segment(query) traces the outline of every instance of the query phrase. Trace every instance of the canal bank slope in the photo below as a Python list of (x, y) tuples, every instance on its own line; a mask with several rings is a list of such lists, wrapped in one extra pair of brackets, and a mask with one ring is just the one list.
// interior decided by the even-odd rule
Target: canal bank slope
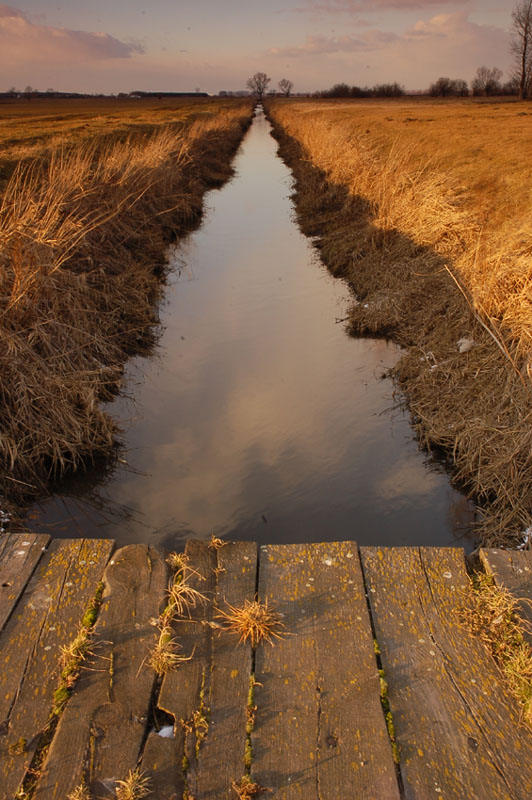
[[(483, 509), (479, 533), (484, 544), (517, 546), (532, 523), (532, 436), (530, 422), (530, 383), (526, 369), (528, 360), (479, 308), (454, 265), (454, 257), (465, 249), (465, 228), (472, 225), (471, 216), (452, 207), (442, 188), (429, 197), (427, 181), (424, 195), (415, 191), (416, 175), (399, 186), (391, 162), (379, 164), (374, 159), (364, 175), (364, 152), (358, 138), (346, 139), (335, 120), (333, 110), (318, 117), (305, 113), (305, 103), (269, 102), (267, 110), (280, 146), (280, 154), (293, 171), (296, 180), (294, 197), (300, 226), (311, 237), (331, 272), (348, 280), (357, 298), (350, 312), (349, 326), (354, 335), (389, 336), (406, 350), (393, 373), (405, 395), (419, 441), (424, 447), (444, 454), (455, 478)], [(425, 219), (435, 228), (427, 232), (424, 243), (408, 233), (408, 214), (413, 220), (422, 202)], [(380, 213), (393, 191), (396, 204), (402, 203), (403, 225), (393, 224), (393, 215)], [(359, 175), (346, 168), (341, 175), (339, 163), (358, 164)], [(438, 248), (430, 243), (438, 226), (441, 230)], [(431, 176), (435, 186), (443, 177)]]
[(116, 432), (114, 423), (99, 405), (119, 391), (124, 363), (129, 355), (147, 350), (156, 336), (157, 306), (166, 270), (167, 245), (197, 225), (202, 215), (202, 198), (207, 189), (220, 185), (232, 175), (230, 162), (252, 118), (252, 104), (248, 101), (214, 102), (183, 122), (175, 122), (176, 110), (169, 109), (167, 125), (159, 118), (151, 130), (131, 128), (129, 135), (109, 129), (105, 136), (69, 144), (15, 171), (0, 202), (0, 283), (2, 299), (0, 362), (2, 373), (2, 394), (0, 404), (0, 511), (15, 511), (26, 498), (44, 491), (48, 482), (112, 452)]

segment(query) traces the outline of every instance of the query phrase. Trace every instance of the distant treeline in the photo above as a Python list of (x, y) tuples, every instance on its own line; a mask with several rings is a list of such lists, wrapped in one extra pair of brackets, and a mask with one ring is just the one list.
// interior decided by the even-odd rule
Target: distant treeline
[(345, 83), (336, 84), (328, 90), (317, 91), (314, 95), (315, 97), (348, 98), (395, 97), (400, 97), (405, 95), (405, 88), (396, 82), (394, 83), (377, 84), (373, 88), (354, 86), (350, 86)]
[[(477, 69), (475, 76), (470, 83), (463, 79), (452, 79), (448, 77), (439, 77), (427, 90), (414, 93), (423, 94), (435, 97), (453, 97), (511, 95), (519, 95), (519, 81), (515, 76), (505, 83), (501, 81), (503, 74), (497, 67), (490, 67), (482, 66)], [(408, 93), (398, 82), (390, 83), (377, 84), (372, 88), (367, 87), (351, 86), (346, 83), (338, 83), (329, 89), (315, 92), (313, 97), (332, 98), (361, 98), (384, 97), (401, 97)]]
[(112, 98), (117, 97), (122, 99), (127, 98), (180, 98), (203, 97), (211, 96), (205, 92), (150, 92), (137, 90), (129, 93), (123, 93), (108, 95), (101, 93), (89, 94), (73, 92), (62, 92), (51, 89), (44, 91), (37, 90), (27, 86), (25, 90), (11, 89), (6, 92), (0, 92), (0, 99), (11, 99), (22, 98), (30, 100), (36, 98), (64, 98), (75, 99), (98, 98)]

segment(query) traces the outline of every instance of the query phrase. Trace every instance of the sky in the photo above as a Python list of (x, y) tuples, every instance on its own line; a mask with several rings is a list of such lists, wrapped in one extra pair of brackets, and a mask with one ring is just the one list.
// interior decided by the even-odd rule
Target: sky
[(508, 79), (512, 64), (509, 49), (510, 15), (517, 0), (148, 0), (71, 0), (17, 0), (17, 6), (0, 4), (0, 90), (30, 86), (42, 90), (118, 93), (136, 90), (157, 91), (204, 91), (214, 94), (222, 90), (240, 90), (257, 70), (269, 74), (273, 89), (282, 77), (294, 81), (294, 91), (305, 92), (327, 88), (339, 82), (364, 86), (397, 81), (410, 90), (426, 88), (440, 76), (471, 80), (478, 66), (498, 66)]

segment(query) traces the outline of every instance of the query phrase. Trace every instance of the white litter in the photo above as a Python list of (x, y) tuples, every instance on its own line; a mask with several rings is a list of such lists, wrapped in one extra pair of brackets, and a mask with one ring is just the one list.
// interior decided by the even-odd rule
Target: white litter
[(465, 337), (458, 340), (457, 344), (458, 352), (463, 353), (469, 352), (475, 345), (475, 341), (471, 339)]
[(165, 738), (174, 738), (174, 726), (172, 725), (166, 725), (168, 726), (163, 726), (157, 733), (160, 737)]
[(531, 549), (532, 541), (532, 525), (523, 531), (523, 538), (520, 544), (515, 548), (519, 550)]

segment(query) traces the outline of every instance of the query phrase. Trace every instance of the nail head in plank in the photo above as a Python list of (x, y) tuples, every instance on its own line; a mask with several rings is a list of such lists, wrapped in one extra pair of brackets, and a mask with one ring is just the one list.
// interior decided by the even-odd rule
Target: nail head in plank
[(517, 738), (524, 737), (523, 743), (531, 737), (520, 725), (511, 700), (500, 686), (498, 673), (484, 648), (459, 624), (458, 607), (466, 601), (465, 589), (469, 586), (463, 551), (451, 548), (362, 548), (361, 553), (376, 634), (389, 691), (389, 698), (400, 756), (407, 800), (423, 800), (434, 792), (448, 800), (474, 797), (480, 800), (527, 797), (506, 770), (513, 760), (501, 761), (500, 725), (511, 749)]
[(0, 537), (0, 632), (6, 623), (49, 542), (50, 536), (43, 534), (24, 533), (22, 534), (5, 534)]
[(278, 607), (286, 627), (286, 636), (273, 647), (264, 644), (256, 652), (256, 724), (252, 737), (253, 753), (252, 776), (271, 791), (271, 796), (285, 800), (355, 797), (367, 800), (398, 800), (399, 792), (391, 749), (380, 701), (380, 683), (356, 542), (331, 542), (320, 544), (261, 547), (259, 595)]
[[(37, 567), (23, 595), (0, 637), (0, 650), (4, 668), (0, 672), (0, 711), (3, 724), (0, 739), (0, 799), (11, 800), (23, 779), (50, 713), (58, 679), (61, 649), (75, 638), (88, 604), (93, 597), (114, 544), (107, 540), (54, 540)], [(22, 752), (13, 753), (13, 748), (24, 742)]]
[(167, 573), (163, 555), (153, 548), (139, 544), (124, 547), (114, 555), (105, 572), (103, 600), (94, 632), (93, 656), (75, 686), (72, 696), (61, 716), (35, 796), (35, 800), (63, 800), (84, 777), (95, 797), (113, 797), (116, 780), (124, 779), (130, 769), (135, 769), (146, 733), (151, 697), (155, 676), (145, 662), (157, 638), (157, 632), (150, 621), (158, 616), (167, 585)]

